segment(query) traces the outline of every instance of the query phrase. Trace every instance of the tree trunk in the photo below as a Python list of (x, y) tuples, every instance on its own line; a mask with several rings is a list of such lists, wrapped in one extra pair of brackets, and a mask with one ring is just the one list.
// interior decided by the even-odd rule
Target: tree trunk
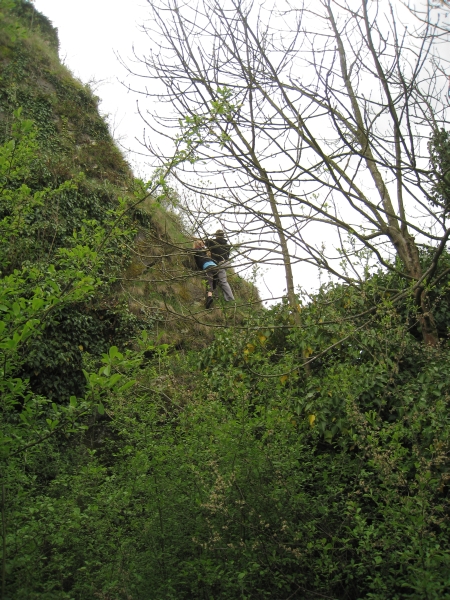
[(438, 333), (435, 321), (432, 313), (430, 309), (428, 295), (424, 289), (419, 294), (419, 299), (418, 304), (420, 307), (419, 321), (421, 326), (423, 339), (427, 345), (435, 347), (438, 345), (439, 341)]
[(262, 173), (271, 208), (272, 215), (273, 215), (280, 244), (282, 254), (285, 273), (287, 295), (288, 301), (292, 311), (295, 324), (300, 326), (300, 316), (298, 308), (298, 300), (295, 293), (294, 281), (289, 251), (286, 238), (284, 232), (275, 197), (266, 172), (262, 171)]
[[(357, 125), (356, 136), (359, 142), (362, 154), (380, 197), (383, 207), (386, 221), (379, 218), (379, 229), (388, 236), (405, 267), (406, 274), (418, 282), (423, 274), (418, 249), (413, 237), (409, 232), (404, 217), (405, 213), (401, 191), (401, 169), (397, 170), (399, 197), (399, 203), (400, 221), (394, 210), (389, 191), (379, 169), (372, 151), (370, 137), (358, 102), (358, 98), (353, 88), (347, 65), (347, 60), (343, 43), (331, 7), (331, 2), (327, 6), (329, 18), (336, 38), (339, 54), (341, 71), (352, 106), (353, 114)], [(415, 296), (424, 343), (435, 347), (439, 342), (437, 329), (429, 305), (426, 292), (419, 286)], [(400, 150), (398, 124), (398, 120), (377, 55), (372, 43), (370, 26), (368, 22), (366, 0), (363, 0), (364, 18), (366, 24), (370, 50), (374, 58), (380, 80), (385, 84), (388, 100), (388, 105), (393, 121), (396, 143), (396, 163), (400, 164)]]
[[(419, 253), (415, 240), (407, 231), (404, 233), (397, 229), (391, 232), (390, 238), (397, 252), (405, 267), (406, 271), (414, 280), (419, 281), (423, 274)], [(414, 295), (416, 304), (418, 308), (418, 317), (422, 332), (423, 341), (428, 345), (434, 347), (438, 345), (439, 341), (438, 333), (436, 325), (431, 309), (427, 292), (420, 284), (416, 290)]]
[[(300, 328), (301, 324), (301, 319), (298, 299), (295, 293), (294, 281), (289, 251), (286, 238), (284, 232), (275, 197), (267, 175), (263, 170), (262, 172), (269, 200), (277, 231), (282, 253), (285, 272), (285, 277), (286, 281), (288, 302), (292, 312), (295, 326)], [(311, 371), (310, 364), (307, 364), (308, 356), (304, 348), (301, 352), (304, 365), (305, 375), (308, 376)]]

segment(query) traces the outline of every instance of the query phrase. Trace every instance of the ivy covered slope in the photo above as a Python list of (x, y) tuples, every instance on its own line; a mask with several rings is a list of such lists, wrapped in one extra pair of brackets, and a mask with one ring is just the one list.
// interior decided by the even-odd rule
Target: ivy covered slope
[[(4, 163), (4, 187), (11, 189), (26, 185), (31, 194), (41, 193), (41, 198), (28, 208), (20, 236), (10, 248), (8, 263), (2, 265), (2, 274), (12, 273), (24, 264), (53, 264), (60, 249), (73, 247), (77, 233), (83, 230), (93, 235), (96, 228), (106, 227), (113, 210), (117, 209), (119, 196), (125, 196), (132, 185), (132, 176), (127, 164), (111, 139), (106, 123), (98, 114), (97, 101), (89, 89), (76, 80), (59, 61), (57, 34), (51, 23), (27, 2), (2, 0), (0, 7), (2, 14), (0, 33), (0, 142), (18, 142), (9, 166)], [(84, 377), (81, 370), (82, 352), (98, 353), (105, 350), (113, 340), (124, 343), (129, 339), (133, 326), (132, 320), (117, 306), (107, 285), (107, 278), (116, 275), (126, 266), (127, 254), (124, 241), (117, 247), (110, 247), (102, 277), (104, 286), (86, 302), (74, 303), (54, 311), (46, 323), (45, 332), (28, 350), (22, 373), (30, 379), (33, 389), (55, 400), (67, 399), (71, 393), (80, 394), (84, 391)], [(26, 140), (14, 128), (21, 119), (32, 123)], [(11, 209), (2, 199), (2, 217), (11, 216)], [(19, 149), (23, 154), (19, 163), (17, 156)]]
[[(75, 208), (89, 208), (91, 216), (100, 216), (106, 203), (111, 202), (111, 192), (107, 184), (125, 186), (131, 177), (131, 172), (120, 152), (112, 142), (106, 123), (99, 115), (97, 107), (98, 100), (89, 89), (74, 78), (68, 69), (61, 64), (58, 55), (58, 41), (57, 32), (48, 19), (34, 9), (33, 5), (25, 0), (2, 0), (2, 27), (0, 33), (1, 86), (0, 90), (2, 127), (2, 136), (6, 136), (13, 110), (22, 107), (24, 115), (37, 125), (37, 136), (45, 156), (45, 167), (41, 175), (41, 181), (60, 181), (82, 170), (90, 183), (81, 191), (91, 199), (83, 206), (81, 201), (61, 206), (61, 210)], [(75, 212), (68, 226), (76, 224), (80, 213)]]
[[(155, 200), (148, 200), (131, 211), (129, 207), (146, 195), (145, 184), (134, 179), (128, 164), (110, 136), (107, 124), (98, 111), (98, 99), (88, 87), (79, 82), (59, 60), (57, 33), (49, 21), (26, 0), (1, 0), (0, 55), (0, 142), (6, 143), (11, 140), (16, 116), (32, 122), (33, 148), (28, 148), (26, 173), (17, 174), (13, 182), (6, 177), (6, 187), (19, 186), (24, 182), (33, 193), (46, 191), (40, 202), (28, 210), (26, 226), (11, 248), (8, 265), (3, 265), (3, 273), (10, 273), (25, 263), (52, 263), (60, 248), (74, 246), (74, 233), (106, 227), (121, 201), (127, 204), (119, 224), (129, 232), (119, 243), (110, 236), (106, 247), (108, 251), (101, 277), (104, 286), (86, 302), (74, 303), (52, 313), (46, 324), (45, 332), (28, 351), (22, 374), (28, 378), (33, 389), (55, 400), (67, 399), (71, 394), (83, 394), (85, 382), (81, 367), (83, 352), (98, 356), (113, 344), (125, 348), (139, 327), (155, 327), (163, 336), (163, 341), (179, 345), (200, 345), (209, 335), (201, 317), (186, 317), (183, 327), (179, 326), (180, 315), (201, 311), (204, 292), (200, 278), (194, 276), (183, 249), (187, 245), (188, 237), (178, 217)], [(236, 285), (246, 297), (252, 293), (252, 288), (236, 276)], [(206, 316), (206, 322), (224, 322), (222, 311)], [(3, 217), (9, 213), (4, 203), (1, 208)], [(12, 156), (12, 163), (17, 164), (17, 157)]]

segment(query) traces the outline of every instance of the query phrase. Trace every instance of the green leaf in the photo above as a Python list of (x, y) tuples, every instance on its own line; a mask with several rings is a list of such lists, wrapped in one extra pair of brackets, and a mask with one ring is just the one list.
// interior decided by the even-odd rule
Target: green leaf
[(32, 302), (32, 308), (33, 310), (37, 310), (41, 308), (42, 307), (44, 303), (43, 299), (39, 298), (34, 298)]
[(120, 354), (117, 347), (115, 346), (111, 346), (109, 350), (109, 356), (111, 359), (114, 358)]
[(120, 393), (121, 393), (132, 387), (136, 382), (136, 380), (130, 380), (122, 386), (116, 390)]
[(116, 373), (112, 375), (108, 383), (109, 387), (113, 387), (115, 385), (121, 380), (123, 376), (121, 374), (117, 373)]

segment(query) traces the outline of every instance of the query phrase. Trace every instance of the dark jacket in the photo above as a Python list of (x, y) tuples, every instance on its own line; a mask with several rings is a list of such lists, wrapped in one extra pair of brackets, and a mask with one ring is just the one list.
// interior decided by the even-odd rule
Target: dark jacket
[(210, 251), (212, 259), (217, 263), (228, 260), (229, 259), (231, 247), (225, 237), (221, 236), (217, 236), (213, 239), (208, 239), (205, 243)]
[(199, 270), (203, 270), (203, 267), (206, 262), (211, 262), (212, 259), (215, 263), (216, 261), (208, 256), (207, 255), (207, 250), (197, 249), (196, 248), (194, 256), (195, 262)]

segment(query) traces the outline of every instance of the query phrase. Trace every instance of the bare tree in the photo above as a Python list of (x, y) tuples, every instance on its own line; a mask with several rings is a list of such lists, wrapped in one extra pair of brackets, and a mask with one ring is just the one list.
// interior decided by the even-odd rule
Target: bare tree
[[(244, 0), (202, 0), (195, 6), (175, 0), (149, 1), (152, 19), (143, 26), (153, 48), (140, 62), (146, 70), (135, 73), (151, 81), (143, 92), (169, 104), (169, 112), (144, 115), (152, 131), (146, 144), (155, 157), (168, 160), (153, 141), (158, 133), (183, 143), (186, 161), (180, 163), (176, 176), (184, 186), (209, 200), (189, 208), (201, 224), (214, 211), (226, 225), (233, 222), (246, 233), (249, 247), (260, 244), (283, 259), (289, 302), (295, 310), (296, 302), (292, 265), (298, 261), (312, 264), (353, 285), (363, 277), (355, 262), (359, 252), (367, 251), (376, 262), (409, 282), (416, 302), (424, 340), (433, 346), (439, 341), (427, 295), (450, 233), (446, 223), (446, 208), (438, 209), (432, 200), (433, 172), (429, 165), (428, 140), (444, 123), (446, 82), (433, 61), (432, 49), (437, 29), (428, 21), (423, 25), (421, 37), (410, 35), (399, 17), (416, 18), (399, 5), (387, 4), (387, 12), (380, 12), (380, 3), (319, 0), (310, 7), (276, 3), (272, 8)], [(421, 258), (421, 245), (431, 251), (431, 260), (425, 267)], [(213, 184), (201, 184), (206, 176)]]
[(405, 4), (417, 20), (427, 25), (433, 24), (432, 25), (435, 31), (435, 36), (439, 38), (444, 38), (444, 40), (448, 41), (448, 35), (450, 31), (450, 21), (449, 17), (450, 7), (450, 0), (425, 0), (422, 5), (417, 5), (410, 2), (405, 2)]

